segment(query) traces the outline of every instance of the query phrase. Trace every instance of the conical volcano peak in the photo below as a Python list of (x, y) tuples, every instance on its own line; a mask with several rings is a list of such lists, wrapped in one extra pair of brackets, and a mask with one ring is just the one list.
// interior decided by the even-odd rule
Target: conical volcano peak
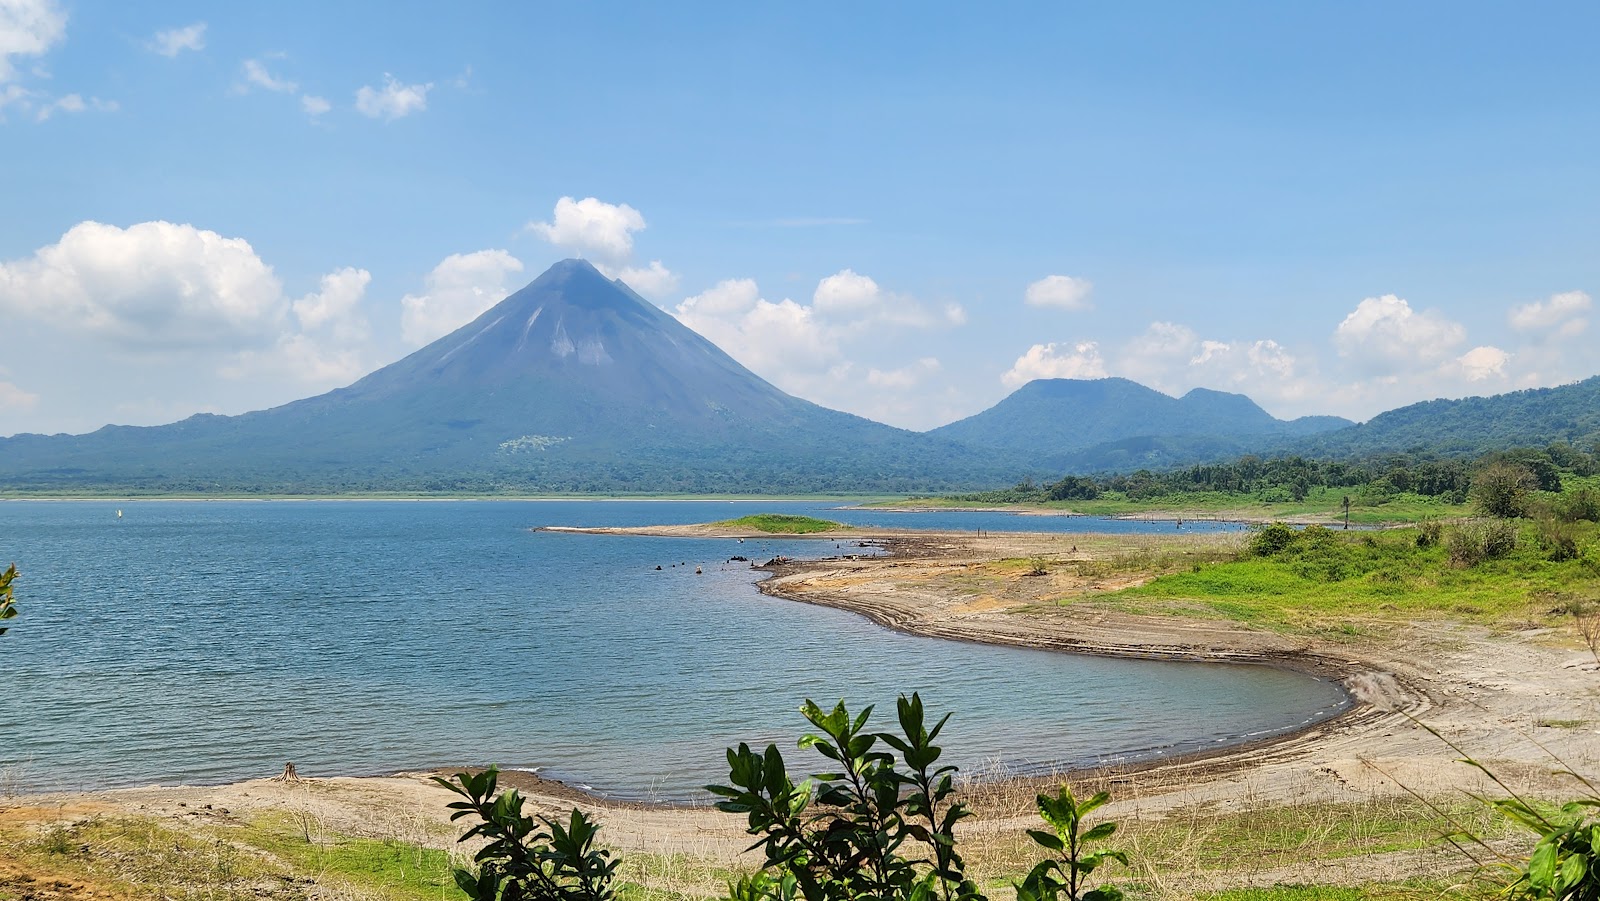
[(572, 258), (556, 262), (526, 286), (509, 296), (496, 310), (502, 314), (524, 306), (529, 308), (557, 306), (590, 311), (630, 312), (640, 307), (653, 307), (620, 281), (608, 278), (588, 261), (580, 258)]

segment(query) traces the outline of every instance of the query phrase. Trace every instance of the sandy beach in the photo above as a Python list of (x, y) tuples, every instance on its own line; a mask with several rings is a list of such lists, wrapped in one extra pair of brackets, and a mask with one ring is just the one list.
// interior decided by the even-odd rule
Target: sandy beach
[[(1133, 615), (1101, 599), (1143, 577), (1092, 564), (1132, 552), (1213, 553), (1241, 540), (1235, 535), (1134, 537), (1007, 533), (938, 533), (853, 529), (805, 538), (882, 544), (887, 556), (840, 556), (771, 565), (758, 590), (780, 602), (814, 603), (854, 611), (888, 628), (925, 636), (1095, 654), (1291, 667), (1341, 682), (1357, 701), (1347, 713), (1295, 734), (1250, 746), (1071, 777), (1077, 782), (1110, 787), (1115, 798), (1106, 816), (1127, 821), (1156, 821), (1210, 811), (1421, 796), (1448, 799), (1491, 788), (1445, 742), (1417, 724), (1424, 723), (1514, 783), (1557, 798), (1568, 790), (1551, 772), (1564, 766), (1589, 775), (1600, 769), (1600, 728), (1594, 707), (1600, 674), (1569, 623), (1495, 630), (1463, 623), (1379, 621), (1350, 638), (1287, 634), (1178, 615)], [(412, 841), (446, 848), (461, 830), (447, 819), (448, 794), (421, 772), (371, 778), (323, 778), (304, 772), (299, 783), (258, 779), (220, 786), (143, 788), (48, 795), (0, 795), (0, 831), (118, 815), (155, 817), (178, 828), (226, 827), (266, 813), (286, 814), (340, 833), (400, 835)], [(604, 840), (618, 850), (736, 864), (747, 841), (741, 819), (706, 809), (608, 803), (528, 774), (507, 773), (504, 781), (523, 790), (541, 811), (583, 806), (604, 822)], [(1201, 867), (1170, 877), (1180, 890), (1219, 885), (1399, 878), (1466, 863), (1434, 847), (1219, 874)], [(969, 795), (981, 816), (965, 828), (975, 849), (1008, 845), (1034, 823), (1026, 805), (1039, 780), (976, 785)], [(739, 537), (708, 525), (590, 532)], [(1019, 558), (1047, 561), (1043, 576), (1004, 563)], [(680, 887), (691, 894), (721, 890), (701, 876)], [(0, 856), (0, 887), (10, 866)]]

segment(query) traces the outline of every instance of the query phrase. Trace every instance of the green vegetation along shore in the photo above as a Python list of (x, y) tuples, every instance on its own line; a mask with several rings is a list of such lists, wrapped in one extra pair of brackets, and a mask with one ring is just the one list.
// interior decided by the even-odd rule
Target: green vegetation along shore
[(771, 534), (810, 534), (824, 532), (848, 530), (853, 527), (833, 521), (799, 515), (762, 513), (711, 523), (710, 526), (733, 529), (748, 529)]
[[(1525, 448), (1488, 454), (1473, 460), (1441, 458), (1423, 453), (1390, 455), (1359, 461), (1313, 460), (1297, 456), (1266, 459), (1252, 456), (1168, 472), (1147, 471), (1100, 476), (1068, 475), (1046, 485), (1026, 478), (1010, 488), (976, 493), (918, 497), (875, 505), (960, 509), (1003, 507), (1107, 516), (1176, 515), (1183, 514), (1257, 520), (1336, 521), (1366, 524), (1407, 522), (1480, 513), (1600, 519), (1600, 455), (1563, 443), (1541, 448)], [(1511, 498), (1512, 507), (1495, 507), (1494, 494)]]

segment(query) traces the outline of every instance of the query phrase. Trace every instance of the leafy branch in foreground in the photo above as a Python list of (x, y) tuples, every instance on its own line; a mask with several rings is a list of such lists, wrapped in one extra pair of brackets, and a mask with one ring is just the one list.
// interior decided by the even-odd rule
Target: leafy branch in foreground
[(1558, 773), (1575, 779), (1583, 786), (1586, 796), (1562, 805), (1557, 813), (1548, 815), (1512, 790), (1488, 766), (1469, 756), (1464, 756), (1461, 761), (1477, 769), (1507, 793), (1508, 797), (1487, 802), (1508, 818), (1540, 836), (1528, 861), (1505, 864), (1512, 877), (1505, 890), (1508, 897), (1557, 901), (1600, 901), (1600, 818), (1593, 814), (1600, 806), (1600, 792), (1583, 776), (1564, 764)]
[(1084, 817), (1109, 801), (1109, 793), (1101, 792), (1080, 802), (1064, 784), (1055, 797), (1039, 794), (1037, 804), (1041, 815), (1054, 831), (1029, 830), (1030, 838), (1056, 855), (1037, 864), (1017, 889), (1018, 901), (1057, 901), (1064, 896), (1069, 901), (1118, 901), (1124, 896), (1120, 889), (1109, 885), (1087, 888), (1088, 877), (1105, 862), (1114, 860), (1127, 867), (1128, 859), (1125, 853), (1116, 849), (1086, 850), (1087, 844), (1109, 838), (1118, 827), (1115, 822), (1106, 821), (1084, 830)]
[[(801, 712), (819, 732), (805, 736), (798, 744), (827, 758), (833, 769), (795, 782), (775, 744), (758, 754), (743, 743), (727, 752), (731, 785), (707, 787), (722, 798), (717, 809), (746, 815), (749, 833), (759, 838), (751, 848), (765, 850), (764, 870), (729, 886), (732, 901), (841, 901), (864, 898), (904, 901), (981, 901), (984, 897), (966, 872), (954, 829), (972, 813), (953, 797), (956, 767), (937, 764), (943, 750), (935, 743), (949, 716), (929, 728), (919, 694), (897, 701), (899, 733), (867, 731), (872, 706), (852, 716), (842, 702), (827, 712), (808, 699)], [(1058, 855), (1038, 865), (1018, 891), (1019, 901), (1113, 901), (1121, 895), (1113, 887), (1085, 891), (1087, 877), (1106, 859), (1127, 860), (1119, 851), (1084, 852), (1083, 845), (1111, 834), (1115, 827), (1108, 823), (1080, 832), (1081, 817), (1109, 800), (1103, 793), (1080, 804), (1064, 786), (1057, 797), (1039, 796), (1040, 811), (1056, 833), (1034, 832), (1035, 840)]]
[[(17, 575), (16, 567), (12, 563), (0, 576), (0, 622), (17, 616), (17, 611), (13, 603), (13, 582)], [(4, 627), (0, 627), (0, 635), (4, 635), (8, 629)]]
[[(1487, 862), (1467, 845), (1484, 850), (1509, 877), (1502, 890), (1506, 898), (1557, 901), (1600, 901), (1600, 796), (1600, 789), (1539, 742), (1533, 742), (1562, 767), (1555, 772), (1578, 781), (1584, 796), (1562, 805), (1555, 813), (1548, 813), (1516, 792), (1491, 769), (1437, 729), (1406, 713), (1405, 717), (1462, 756), (1457, 760), (1479, 771), (1507, 796), (1496, 800), (1469, 792), (1471, 797), (1490, 806), (1515, 823), (1539, 835), (1533, 851), (1527, 860), (1512, 859), (1468, 829), (1458, 827), (1444, 838), (1482, 868)], [(1439, 814), (1443, 811), (1397, 779), (1396, 784)]]
[[(731, 785), (706, 787), (724, 799), (715, 805), (722, 811), (746, 814), (749, 834), (761, 836), (751, 849), (764, 848), (768, 873), (730, 886), (734, 898), (793, 898), (796, 891), (808, 901), (839, 901), (864, 897), (926, 901), (982, 898), (975, 884), (964, 875), (964, 862), (956, 848), (954, 825), (971, 814), (965, 805), (951, 800), (955, 767), (936, 765), (943, 750), (934, 743), (949, 717), (928, 728), (919, 694), (897, 702), (900, 734), (867, 732), (872, 706), (852, 717), (842, 701), (827, 712), (808, 699), (800, 711), (819, 732), (802, 737), (798, 746), (814, 750), (830, 761), (834, 769), (794, 783), (775, 744), (758, 754), (743, 743), (727, 752)], [(881, 742), (901, 755), (877, 749)]]
[(481, 836), (490, 841), (474, 857), (478, 870), (456, 869), (453, 873), (457, 884), (472, 901), (610, 901), (615, 897), (611, 883), (618, 863), (608, 851), (592, 847), (599, 827), (574, 808), (566, 825), (545, 817), (531, 817), (523, 814), (523, 799), (514, 788), (496, 796), (498, 770), (493, 767), (476, 775), (462, 771), (449, 779), (434, 777), (434, 781), (466, 799), (449, 804), (452, 820), (475, 815), (481, 820), (458, 840), (465, 841)]

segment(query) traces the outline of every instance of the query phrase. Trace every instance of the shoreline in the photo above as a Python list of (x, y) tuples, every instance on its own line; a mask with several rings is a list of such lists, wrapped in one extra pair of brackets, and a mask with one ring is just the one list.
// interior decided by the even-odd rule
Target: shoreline
[[(787, 601), (819, 605), (853, 613), (887, 629), (916, 637), (1102, 657), (1244, 666), (1265, 666), (1304, 674), (1335, 684), (1348, 702), (1339, 712), (1269, 735), (1216, 747), (1154, 754), (1127, 762), (1065, 769), (1048, 777), (1019, 774), (1006, 778), (1028, 783), (1060, 777), (1089, 779), (1113, 770), (1126, 774), (1194, 768), (1220, 773), (1249, 766), (1277, 752), (1290, 752), (1326, 733), (1389, 727), (1395, 718), (1424, 712), (1433, 705), (1427, 691), (1407, 677), (1352, 654), (1336, 655), (1308, 647), (1273, 647), (1223, 643), (1209, 647), (1187, 646), (1133, 630), (1131, 640), (1109, 641), (1103, 635), (1086, 637), (1046, 632), (1009, 632), (982, 628), (982, 621), (968, 618), (953, 626), (952, 620), (909, 609), (909, 605), (863, 603), (844, 595), (797, 587), (851, 559), (837, 558), (793, 561), (752, 567), (770, 574), (755, 584), (759, 593)], [(875, 535), (887, 552), (874, 561), (903, 559), (901, 541), (923, 537), (898, 533)], [(1375, 678), (1386, 683), (1383, 696), (1376, 696), (1362, 684)], [(965, 537), (945, 534), (944, 539)]]
[[(1132, 614), (1096, 599), (1138, 579), (1084, 574), (1069, 564), (1162, 547), (1175, 552), (1227, 547), (1227, 536), (1148, 537), (997, 533), (978, 540), (971, 533), (848, 534), (883, 542), (891, 555), (822, 558), (757, 566), (767, 576), (753, 585), (762, 598), (837, 607), (893, 630), (924, 637), (1112, 656), (1274, 666), (1335, 680), (1353, 700), (1343, 712), (1301, 727), (1221, 747), (1162, 753), (1152, 758), (1036, 773), (969, 771), (961, 790), (979, 812), (971, 833), (990, 843), (1035, 825), (1030, 798), (1070, 779), (1080, 791), (1111, 791), (1108, 817), (1151, 823), (1217, 810), (1238, 813), (1315, 805), (1358, 805), (1408, 797), (1459, 798), (1468, 791), (1491, 797), (1500, 790), (1458, 761), (1464, 752), (1492, 766), (1500, 777), (1537, 797), (1559, 797), (1566, 789), (1550, 775), (1552, 758), (1586, 775), (1600, 770), (1600, 709), (1595, 682), (1600, 663), (1581, 659), (1571, 637), (1540, 622), (1498, 630), (1449, 621), (1395, 622), (1357, 641), (1258, 630), (1227, 621), (1180, 615)], [(151, 817), (180, 830), (239, 824), (261, 817), (312, 816), (329, 828), (359, 836), (374, 819), (412, 817), (440, 847), (449, 847), (462, 828), (448, 819), (449, 794), (429, 777), (482, 768), (463, 765), (356, 778), (313, 774), (294, 784), (259, 778), (208, 786), (160, 786), (0, 797), (0, 818), (45, 824), (89, 816)], [(532, 812), (562, 816), (575, 805), (600, 818), (607, 845), (623, 853), (687, 855), (723, 866), (753, 865), (742, 820), (701, 803), (615, 798), (522, 770), (502, 770), (501, 785), (522, 791)], [(1424, 874), (1438, 859), (1420, 850), (1385, 856), (1381, 863), (1349, 862), (1357, 875), (1396, 865)], [(1038, 579), (1000, 564), (1031, 552), (1053, 554), (1051, 575)], [(1274, 878), (1313, 882), (1328, 876), (1324, 861), (1283, 867)]]
[[(886, 551), (871, 555), (842, 554), (810, 559), (785, 559), (751, 564), (750, 569), (765, 574), (750, 584), (757, 593), (789, 602), (813, 604), (847, 611), (891, 631), (923, 638), (1125, 659), (1272, 667), (1302, 673), (1337, 685), (1347, 702), (1342, 711), (1270, 734), (1211, 747), (1174, 750), (1136, 749), (1125, 752), (1133, 759), (1050, 770), (1050, 776), (1021, 772), (1002, 773), (996, 781), (1026, 784), (1062, 778), (1092, 778), (1112, 771), (1125, 774), (1198, 766), (1216, 773), (1246, 766), (1277, 746), (1291, 746), (1328, 730), (1372, 719), (1382, 723), (1390, 713), (1363, 702), (1347, 681), (1367, 673), (1365, 661), (1285, 649), (1238, 647), (1188, 648), (1158, 641), (1109, 642), (1101, 638), (1043, 634), (1011, 635), (949, 625), (948, 621), (899, 615), (891, 608), (859, 603), (849, 598), (795, 589), (795, 583), (852, 563), (895, 564), (909, 560), (942, 556), (972, 539), (968, 532), (847, 527), (843, 530), (797, 534), (775, 534), (703, 524), (622, 527), (539, 526), (533, 532), (657, 537), (839, 541), (844, 539)], [(581, 776), (555, 780), (526, 769), (501, 770), (502, 782), (552, 798), (562, 798), (598, 809), (707, 810), (711, 800), (646, 800), (618, 796), (582, 785)], [(105, 794), (167, 790), (205, 790), (254, 783), (261, 779), (238, 779), (215, 782), (161, 783), (43, 792), (39, 797), (78, 793)], [(368, 780), (482, 771), (484, 762), (462, 762), (458, 764), (310, 778)], [(1017, 532), (1004, 536), (1013, 539), (1058, 540), (1058, 534)], [(1405, 684), (1402, 690), (1425, 698), (1425, 694)], [(1118, 535), (1073, 535), (1114, 540)]]

